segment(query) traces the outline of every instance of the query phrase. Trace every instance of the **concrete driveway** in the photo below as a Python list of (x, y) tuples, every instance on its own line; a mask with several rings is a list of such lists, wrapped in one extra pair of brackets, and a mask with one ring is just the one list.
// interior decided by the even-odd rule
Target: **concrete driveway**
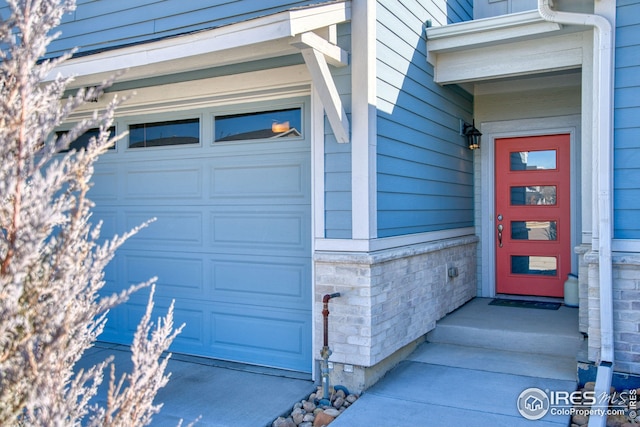
[[(275, 369), (251, 366), (230, 362), (173, 354), (167, 369), (172, 374), (167, 386), (159, 391), (156, 401), (165, 403), (161, 412), (154, 417), (151, 426), (176, 426), (182, 418), (185, 425), (201, 416), (196, 425), (202, 427), (270, 427), (274, 419), (291, 410), (294, 403), (307, 397), (316, 388), (308, 375)], [(113, 354), (115, 358), (117, 379), (120, 372), (131, 369), (130, 354), (126, 346), (99, 343), (88, 351), (80, 362), (79, 367), (92, 366)], [(105, 386), (96, 398), (98, 402), (105, 402)]]

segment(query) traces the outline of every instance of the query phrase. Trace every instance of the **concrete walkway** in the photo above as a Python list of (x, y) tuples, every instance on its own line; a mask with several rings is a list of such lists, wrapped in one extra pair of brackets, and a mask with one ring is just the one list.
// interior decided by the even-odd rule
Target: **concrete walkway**
[[(572, 391), (576, 389), (576, 352), (583, 337), (577, 333), (577, 310), (564, 307), (557, 311), (489, 306), (489, 300), (477, 298), (440, 321), (425, 343), (365, 393), (346, 411), (331, 423), (331, 427), (447, 427), (461, 425), (472, 427), (556, 427), (569, 425), (569, 416), (548, 415), (537, 421), (529, 421), (521, 416), (517, 408), (518, 397), (525, 389), (536, 387), (542, 390)], [(196, 426), (215, 427), (270, 427), (273, 420), (291, 410), (294, 403), (307, 397), (316, 388), (308, 375), (285, 371), (175, 354), (167, 367), (172, 374), (169, 384), (158, 393), (158, 401), (165, 402), (161, 412), (154, 417), (153, 426), (176, 426), (180, 419), (187, 423), (201, 417)], [(118, 370), (130, 370), (129, 351), (123, 346), (98, 344), (83, 358), (81, 365), (90, 366), (114, 353)], [(104, 400), (103, 393), (97, 398)]]
[[(195, 426), (202, 427), (270, 427), (274, 419), (290, 410), (295, 402), (303, 399), (316, 389), (309, 375), (274, 369), (257, 367), (229, 362), (181, 355), (173, 355), (166, 370), (172, 375), (167, 385), (157, 394), (157, 401), (165, 403), (160, 413), (155, 416), (151, 425), (161, 427), (176, 426), (182, 418), (184, 426), (200, 417)], [(99, 343), (87, 352), (78, 367), (88, 367), (100, 362), (110, 355), (114, 355), (117, 370), (116, 377), (120, 378), (118, 372), (131, 371), (130, 353), (126, 347)], [(105, 386), (96, 398), (101, 404), (105, 399)]]
[[(534, 422), (523, 418), (517, 411), (517, 399), (521, 392), (530, 387), (536, 387), (541, 389), (574, 391), (577, 382), (564, 372), (560, 375), (565, 379), (545, 378), (538, 375), (530, 376), (540, 365), (551, 371), (562, 370), (549, 359), (540, 360), (534, 355), (502, 354), (494, 350), (482, 350), (474, 353), (468, 348), (453, 345), (425, 343), (413, 353), (410, 358), (402, 362), (369, 390), (345, 412), (332, 423), (330, 427), (447, 427), (461, 425), (472, 427), (556, 427), (569, 425), (569, 417), (547, 415), (542, 419)], [(521, 366), (524, 374), (496, 372), (502, 363), (517, 372)]]
[[(428, 337), (441, 342), (426, 342), (369, 390), (345, 412), (332, 423), (330, 427), (447, 427), (461, 425), (472, 427), (556, 427), (569, 425), (569, 416), (547, 414), (541, 420), (531, 421), (521, 416), (517, 407), (518, 398), (525, 389), (532, 388), (572, 392), (576, 389), (576, 344), (581, 339), (577, 331), (577, 312), (562, 306), (561, 311), (489, 306), (489, 300), (477, 299), (443, 319)], [(515, 349), (525, 348), (525, 352), (504, 349), (510, 341)], [(564, 345), (567, 354), (561, 354), (563, 346), (554, 344), (553, 335)], [(522, 344), (534, 339), (546, 348), (536, 348), (535, 343)], [(541, 354), (543, 349), (553, 354)]]

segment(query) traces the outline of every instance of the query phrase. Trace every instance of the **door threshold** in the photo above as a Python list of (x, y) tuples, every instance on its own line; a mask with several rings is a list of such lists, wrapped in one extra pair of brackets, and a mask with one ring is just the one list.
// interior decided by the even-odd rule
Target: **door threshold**
[(504, 299), (521, 300), (525, 301), (538, 302), (545, 302), (562, 303), (564, 302), (564, 298), (554, 297), (535, 296), (525, 295), (500, 294), (495, 294), (495, 298)]

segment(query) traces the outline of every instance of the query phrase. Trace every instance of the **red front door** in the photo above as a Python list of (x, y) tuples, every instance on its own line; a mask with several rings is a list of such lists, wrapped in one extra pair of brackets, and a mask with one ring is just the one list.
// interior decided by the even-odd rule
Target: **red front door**
[(543, 136), (497, 139), (495, 144), (496, 244), (496, 292), (502, 294), (511, 294), (562, 297), (564, 283), (571, 270), (570, 239), (570, 137), (564, 134)]

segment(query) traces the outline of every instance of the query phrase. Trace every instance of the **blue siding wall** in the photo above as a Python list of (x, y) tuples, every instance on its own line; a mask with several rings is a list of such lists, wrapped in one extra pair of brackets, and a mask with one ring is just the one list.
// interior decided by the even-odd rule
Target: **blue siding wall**
[[(352, 144), (338, 144), (332, 132), (330, 124), (325, 120), (325, 237), (330, 238), (349, 239), (352, 235), (351, 188), (351, 150)], [(351, 120), (351, 66), (340, 68), (331, 68), (334, 79), (349, 120)], [(351, 29), (350, 24), (338, 25), (338, 44), (350, 53)]]
[[(101, 50), (132, 43), (138, 43), (199, 30), (213, 28), (283, 11), (293, 7), (319, 3), (321, 1), (267, 0), (254, 1), (240, 0), (199, 0), (195, 1), (175, 0), (77, 0), (77, 9), (71, 14), (66, 15), (60, 28), (63, 35), (49, 46), (49, 56), (56, 56), (74, 47), (80, 47), (80, 52)], [(4, 0), (0, 0), (2, 17), (8, 16), (8, 9)]]
[(384, 237), (473, 226), (473, 171), (472, 152), (466, 147), (464, 138), (459, 135), (459, 117), (469, 121), (473, 110), (472, 96), (457, 87), (441, 87), (433, 82), (433, 68), (427, 63), (424, 24), (428, 20), (444, 23), (471, 19), (471, 5), (465, 1), (432, 2), (379, 0), (377, 10), (377, 40), (378, 146), (377, 160), (378, 180), (378, 237)]
[(640, 48), (640, 0), (617, 0), (616, 60), (615, 81), (614, 140), (614, 237), (621, 239), (640, 239)]

